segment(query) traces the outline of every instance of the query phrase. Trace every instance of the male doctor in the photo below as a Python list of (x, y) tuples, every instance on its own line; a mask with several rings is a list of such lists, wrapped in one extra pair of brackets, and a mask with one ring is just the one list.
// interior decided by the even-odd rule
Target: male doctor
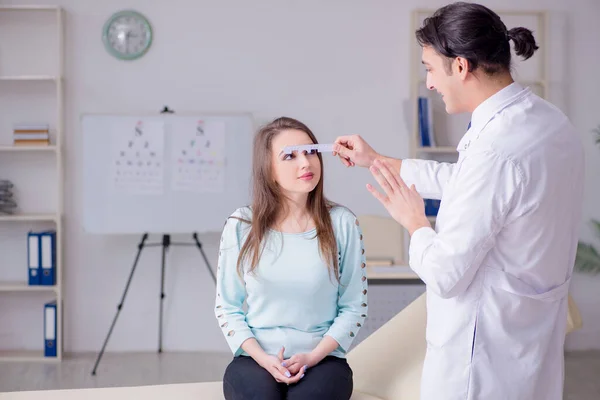
[[(396, 160), (378, 154), (358, 135), (337, 138), (334, 153), (348, 166), (368, 167), (384, 193), (367, 184), (367, 189), (383, 204), (392, 217), (410, 232), (410, 266), (427, 285), (427, 350), (421, 384), (421, 398), (429, 400), (471, 399), (500, 400), (558, 400), (563, 398), (564, 346), (567, 315), (567, 293), (576, 251), (582, 204), (584, 163), (580, 139), (568, 119), (560, 110), (513, 81), (510, 71), (511, 57), (509, 40), (513, 42), (516, 54), (526, 59), (532, 56), (537, 48), (532, 32), (524, 28), (507, 29), (497, 14), (479, 4), (455, 3), (439, 9), (415, 34), (422, 49), (422, 61), (427, 71), (426, 86), (442, 95), (448, 113), (472, 112), (469, 127), (458, 146), (459, 160), (454, 164), (414, 159)], [(434, 231), (425, 215), (422, 197), (442, 199)]]

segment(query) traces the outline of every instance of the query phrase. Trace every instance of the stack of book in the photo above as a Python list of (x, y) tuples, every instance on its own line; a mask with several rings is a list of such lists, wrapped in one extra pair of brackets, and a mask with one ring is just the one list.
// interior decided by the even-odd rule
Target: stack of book
[(13, 185), (11, 181), (7, 180), (0, 179), (0, 214), (13, 214), (16, 208), (16, 204), (13, 198), (13, 194), (12, 189), (13, 189)]
[(50, 144), (49, 131), (49, 126), (46, 124), (19, 124), (14, 126), (13, 137), (13, 144), (16, 146), (42, 146)]

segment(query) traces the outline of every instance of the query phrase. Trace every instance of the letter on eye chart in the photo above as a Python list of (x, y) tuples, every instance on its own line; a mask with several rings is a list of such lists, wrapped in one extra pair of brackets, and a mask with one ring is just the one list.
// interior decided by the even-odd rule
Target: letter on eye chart
[(191, 117), (176, 120), (173, 124), (171, 167), (173, 180), (172, 185), (173, 190), (206, 193), (219, 193), (224, 191), (225, 181), (224, 173), (225, 165), (225, 124), (221, 121), (203, 121)]
[(112, 189), (116, 192), (131, 194), (158, 195), (163, 194), (164, 164), (164, 123), (160, 121), (148, 121), (131, 119), (114, 123), (110, 133), (112, 148), (111, 156), (112, 160), (110, 178), (112, 182)]

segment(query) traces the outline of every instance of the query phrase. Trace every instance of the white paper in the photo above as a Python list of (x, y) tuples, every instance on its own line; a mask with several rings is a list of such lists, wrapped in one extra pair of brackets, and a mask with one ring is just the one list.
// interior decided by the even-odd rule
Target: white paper
[(48, 269), (52, 267), (52, 237), (48, 235), (43, 235), (41, 239), (42, 253), (42, 268)]
[(164, 166), (164, 122), (158, 121), (132, 120), (114, 123), (111, 133), (112, 147), (112, 171), (111, 178), (114, 191), (131, 194), (152, 195), (159, 195), (163, 193)]
[(173, 122), (171, 155), (172, 186), (173, 190), (182, 191), (219, 193), (224, 191), (225, 181), (225, 123), (221, 121), (203, 121), (191, 117), (177, 120)]
[(30, 236), (29, 239), (29, 244), (28, 248), (29, 252), (29, 268), (38, 268), (40, 264), (39, 263), (39, 254), (38, 237), (36, 236)]
[(56, 319), (56, 309), (53, 307), (45, 307), (45, 340), (56, 340), (56, 325), (55, 327)]

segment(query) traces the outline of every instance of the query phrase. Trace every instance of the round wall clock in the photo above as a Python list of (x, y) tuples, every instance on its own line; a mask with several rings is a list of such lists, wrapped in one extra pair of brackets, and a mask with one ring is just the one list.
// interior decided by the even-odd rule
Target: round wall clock
[(103, 41), (107, 51), (118, 59), (127, 60), (133, 60), (139, 58), (147, 52), (152, 42), (152, 28), (146, 17), (139, 13), (131, 10), (125, 10), (113, 14), (105, 23), (103, 29)]

